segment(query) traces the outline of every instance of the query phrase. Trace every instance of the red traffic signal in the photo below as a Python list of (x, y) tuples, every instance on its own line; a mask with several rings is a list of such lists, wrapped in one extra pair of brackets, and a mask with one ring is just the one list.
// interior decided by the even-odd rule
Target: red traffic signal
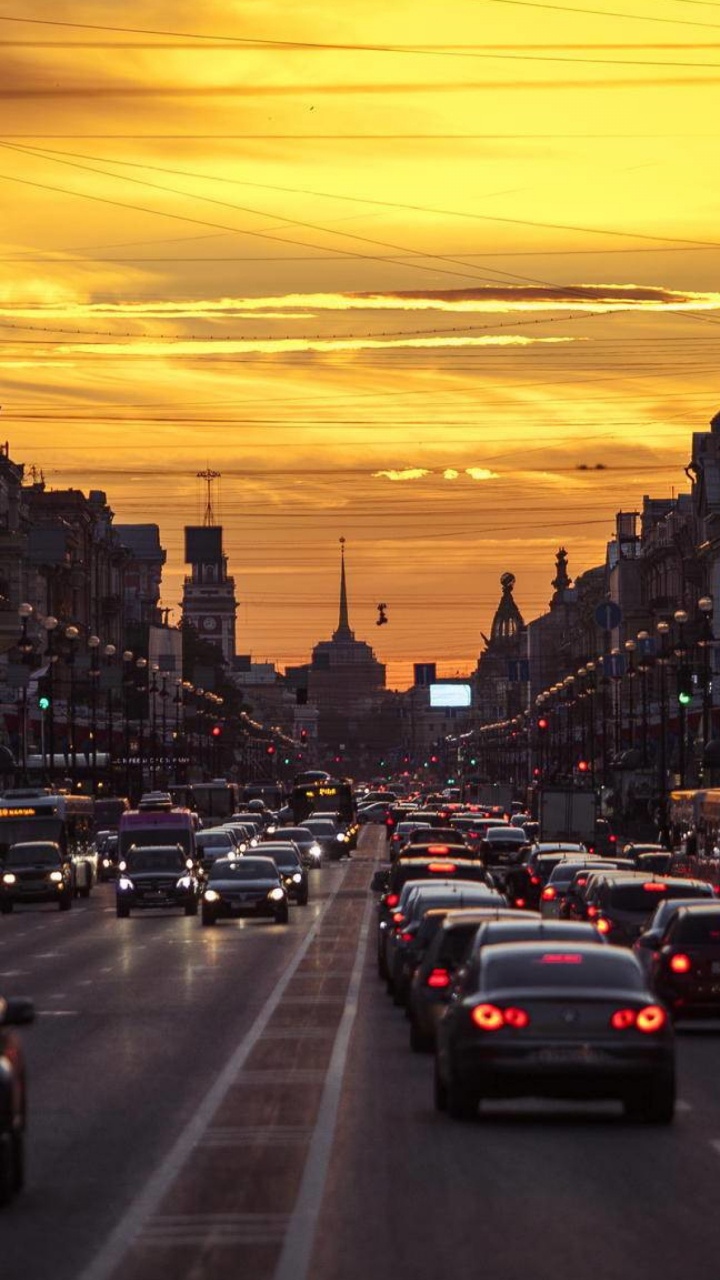
[(589, 762), (584, 759), (579, 761), (577, 767), (578, 771), (583, 773), (588, 772), (589, 768)]
[(549, 727), (549, 723), (548, 719), (544, 717), (540, 717), (537, 721), (537, 726), (538, 730), (542, 731), (546, 731)]
[(271, 756), (276, 753), (276, 749), (273, 744), (269, 744), (266, 748), (266, 753)]
[(306, 743), (308, 738), (308, 731), (305, 729), (301, 729), (299, 737), (302, 744)]
[(214, 724), (211, 729), (211, 736), (216, 739), (222, 735), (222, 726), (218, 724)]

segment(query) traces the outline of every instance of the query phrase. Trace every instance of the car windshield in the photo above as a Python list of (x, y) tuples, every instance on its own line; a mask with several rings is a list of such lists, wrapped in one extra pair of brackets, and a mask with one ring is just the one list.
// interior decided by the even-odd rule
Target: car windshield
[(336, 830), (336, 823), (331, 819), (309, 819), (304, 825), (311, 834), (333, 834)]
[(208, 833), (199, 833), (196, 838), (197, 848), (204, 849), (214, 848), (223, 849), (228, 849), (233, 847), (232, 837), (227, 833), (206, 832)]
[(5, 862), (6, 867), (20, 868), (30, 866), (58, 866), (61, 862), (59, 851), (50, 846), (32, 845), (25, 848), (15, 846), (10, 849)]
[(292, 840), (298, 843), (308, 843), (314, 838), (313, 833), (306, 828), (302, 827), (288, 827), (276, 829), (272, 834), (272, 839), (283, 840)]
[(145, 849), (131, 850), (127, 856), (127, 868), (130, 873), (162, 871), (181, 871), (185, 869), (185, 859), (183, 854), (174, 849)]
[(300, 867), (300, 861), (298, 856), (293, 850), (279, 850), (269, 853), (272, 859), (278, 867), (285, 869), (296, 869)]
[(276, 866), (270, 858), (244, 858), (232, 860), (223, 859), (215, 862), (209, 873), (209, 880), (238, 880), (242, 881), (263, 880), (278, 881), (278, 871)]
[(643, 976), (638, 963), (634, 957), (617, 949), (592, 945), (592, 954), (572, 942), (566, 947), (541, 948), (527, 942), (520, 944), (502, 944), (487, 949), (484, 953), (484, 971), (486, 984), (493, 989), (524, 989), (538, 987), (559, 987), (576, 989), (599, 988), (611, 991), (627, 990), (640, 991), (643, 987)]

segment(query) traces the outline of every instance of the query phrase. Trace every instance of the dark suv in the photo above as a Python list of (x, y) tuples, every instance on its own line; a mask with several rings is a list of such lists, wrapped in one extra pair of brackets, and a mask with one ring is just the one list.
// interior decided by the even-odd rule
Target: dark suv
[(660, 901), (675, 898), (714, 898), (712, 886), (704, 882), (690, 879), (645, 877), (635, 873), (630, 875), (620, 875), (598, 878), (597, 882), (593, 881), (592, 900), (588, 905), (588, 915), (597, 929), (611, 942), (631, 946), (644, 929)]
[(8, 1028), (33, 1022), (34, 1009), (30, 1000), (17, 998), (5, 1000), (0, 997), (0, 1100), (0, 1205), (4, 1205), (22, 1188), (24, 1180), (24, 1137), (26, 1122), (26, 1091), (24, 1058), (19, 1038)]
[(116, 890), (116, 910), (118, 918), (128, 918), (132, 909), (183, 907), (186, 917), (198, 914), (199, 885), (191, 862), (182, 847), (178, 846), (132, 846), (124, 861), (120, 862)]
[(16, 904), (50, 902), (57, 903), (60, 910), (70, 910), (74, 894), (74, 875), (71, 861), (64, 855), (60, 845), (51, 841), (18, 842), (10, 846), (1, 868), (0, 877), (0, 914), (10, 914)]

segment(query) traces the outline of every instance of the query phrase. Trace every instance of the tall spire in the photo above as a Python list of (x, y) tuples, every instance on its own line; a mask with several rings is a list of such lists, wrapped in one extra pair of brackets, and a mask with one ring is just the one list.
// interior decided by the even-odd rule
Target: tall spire
[(340, 593), (339, 620), (337, 629), (333, 634), (333, 640), (354, 640), (354, 634), (350, 628), (349, 622), (344, 554), (345, 546), (345, 537), (340, 537), (341, 553), (341, 570)]

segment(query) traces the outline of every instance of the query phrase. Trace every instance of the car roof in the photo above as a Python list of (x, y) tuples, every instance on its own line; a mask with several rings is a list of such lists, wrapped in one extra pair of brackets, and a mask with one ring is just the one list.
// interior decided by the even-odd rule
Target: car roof
[(503, 932), (508, 933), (519, 928), (527, 932), (528, 941), (535, 937), (539, 943), (544, 939), (562, 941), (564, 937), (580, 939), (586, 938), (589, 943), (600, 942), (605, 946), (605, 941), (591, 922), (547, 919), (540, 917), (536, 919), (516, 921), (512, 918), (485, 922), (482, 927), (483, 936), (486, 932), (498, 933), (501, 937)]
[(442, 927), (448, 931), (476, 920), (478, 924), (482, 924), (489, 920), (511, 917), (518, 920), (541, 920), (539, 913), (532, 911), (522, 910), (498, 903), (476, 908), (453, 909), (447, 912)]
[[(549, 954), (561, 956), (567, 952), (567, 943), (560, 941), (537, 942), (529, 941), (499, 943), (482, 949), (479, 954), (480, 963), (485, 971), (489, 968), (501, 965), (503, 961), (515, 956), (521, 956), (531, 960)], [(639, 961), (632, 951), (627, 948), (608, 946), (600, 946), (595, 942), (573, 941), (572, 952), (593, 962), (601, 955), (603, 968), (615, 967), (620, 972), (624, 969), (637, 975), (642, 973)], [(562, 968), (559, 964), (553, 967)]]

